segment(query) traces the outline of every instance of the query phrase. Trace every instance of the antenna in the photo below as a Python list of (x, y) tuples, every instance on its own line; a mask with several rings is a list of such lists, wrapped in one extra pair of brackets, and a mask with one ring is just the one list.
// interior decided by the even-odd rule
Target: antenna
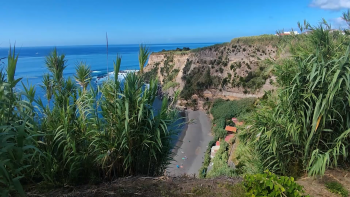
[(108, 63), (108, 36), (106, 31), (106, 40), (107, 46), (106, 44), (107, 54), (107, 77), (109, 80), (109, 76)]

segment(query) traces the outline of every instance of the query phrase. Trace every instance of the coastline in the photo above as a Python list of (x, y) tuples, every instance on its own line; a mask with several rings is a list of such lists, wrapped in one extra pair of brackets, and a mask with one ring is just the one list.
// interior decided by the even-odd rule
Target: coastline
[(198, 177), (198, 172), (201, 167), (204, 160), (205, 151), (206, 151), (208, 143), (213, 139), (211, 132), (211, 121), (207, 114), (203, 111), (199, 110), (195, 111), (191, 110), (186, 110), (186, 122), (192, 121), (184, 127), (172, 152), (173, 159), (168, 166), (166, 171), (168, 176), (181, 176), (185, 175), (194, 176)]
[(180, 132), (180, 135), (178, 135), (178, 138), (176, 143), (175, 144), (174, 148), (172, 149), (172, 153), (171, 155), (173, 159), (174, 157), (177, 153), (180, 147), (182, 146), (184, 137), (185, 137), (187, 129), (188, 129), (188, 124), (189, 120), (188, 118), (188, 114), (187, 110), (184, 110), (184, 114), (182, 115), (181, 115), (182, 112), (179, 113), (181, 117), (182, 116), (183, 117), (185, 121), (184, 120), (184, 125)]

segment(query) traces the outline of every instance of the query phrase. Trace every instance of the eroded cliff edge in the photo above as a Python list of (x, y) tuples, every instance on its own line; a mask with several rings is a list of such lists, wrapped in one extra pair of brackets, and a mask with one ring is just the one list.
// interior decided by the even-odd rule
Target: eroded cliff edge
[(274, 64), (281, 58), (288, 56), (288, 51), (281, 50), (279, 43), (280, 38), (273, 35), (262, 35), (264, 36), (247, 37), (234, 39), (230, 42), (187, 51), (166, 51), (154, 53), (150, 55), (148, 63), (145, 69), (145, 78), (157, 77), (162, 85), (163, 91), (172, 97), (175, 91), (180, 91), (180, 99), (178, 104), (183, 106), (195, 99), (199, 102), (214, 98), (235, 99), (250, 97), (262, 97), (266, 91), (274, 89), (275, 78), (273, 75)]

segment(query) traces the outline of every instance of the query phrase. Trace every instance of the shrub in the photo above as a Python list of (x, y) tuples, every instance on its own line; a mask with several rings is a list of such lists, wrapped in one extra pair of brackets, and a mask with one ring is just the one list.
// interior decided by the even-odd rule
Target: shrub
[(293, 177), (278, 176), (266, 170), (265, 173), (261, 174), (248, 175), (244, 176), (244, 185), (247, 191), (247, 196), (285, 196), (294, 197), (305, 196), (302, 186), (299, 185), (295, 182)]
[(235, 67), (235, 64), (233, 62), (230, 66), (230, 68), (232, 71)]
[(179, 86), (179, 83), (178, 83), (174, 81), (169, 81), (166, 83), (165, 84), (162, 88), (163, 90), (167, 90), (171, 88), (174, 88)]
[(151, 70), (148, 72), (143, 73), (143, 77), (145, 81), (145, 82), (149, 83), (151, 80), (152, 79), (158, 78), (157, 77), (158, 72), (159, 68), (159, 64), (161, 63), (157, 62), (156, 62)]
[[(254, 123), (247, 134), (246, 139), (253, 139), (248, 143), (254, 143), (257, 151), (263, 158), (264, 167), (276, 173), (297, 176), (302, 172), (306, 172), (310, 175), (323, 175), (327, 168), (349, 164), (350, 116), (349, 93), (350, 89), (347, 80), (350, 76), (349, 45), (349, 37), (341, 34), (336, 36), (332, 34), (329, 25), (324, 23), (312, 28), (312, 34), (293, 37), (292, 41), (286, 43), (290, 48), (292, 58), (279, 62), (274, 71), (280, 89), (265, 102), (261, 102), (254, 118)], [(259, 140), (254, 140), (259, 133)]]
[(189, 74), (187, 73), (190, 71), (192, 64), (192, 60), (187, 59), (186, 63), (183, 69), (183, 75)]
[(214, 144), (215, 146), (215, 144), (217, 140), (214, 137), (214, 140), (210, 141), (208, 145), (208, 147), (205, 153), (203, 165), (202, 166), (199, 170), (199, 178), (204, 178), (206, 177), (207, 169), (210, 163), (211, 159), (210, 154), (211, 156), (211, 149)]
[(223, 140), (221, 140), (220, 143), (220, 147), (215, 156), (213, 159), (213, 165), (212, 169), (207, 175), (208, 178), (212, 177), (225, 176), (231, 177), (236, 175), (235, 174), (234, 169), (228, 166), (227, 162), (228, 160), (228, 143)]
[(251, 69), (251, 67), (248, 63), (246, 64), (248, 69)]
[(343, 185), (338, 182), (334, 181), (330, 181), (332, 182), (328, 182), (325, 184), (327, 189), (333, 193), (338, 194), (344, 197), (348, 197), (349, 195), (348, 189), (347, 191), (343, 186)]
[(180, 96), (185, 99), (187, 100), (192, 97), (193, 93), (201, 96), (203, 91), (208, 88), (212, 86), (216, 87), (217, 86), (221, 83), (221, 78), (217, 79), (219, 77), (211, 76), (209, 68), (205, 69), (204, 70), (198, 67), (195, 67), (191, 73), (186, 77), (185, 85), (181, 92)]

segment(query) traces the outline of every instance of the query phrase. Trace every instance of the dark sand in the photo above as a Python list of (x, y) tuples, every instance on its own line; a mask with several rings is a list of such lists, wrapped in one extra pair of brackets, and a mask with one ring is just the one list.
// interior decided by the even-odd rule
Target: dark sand
[[(173, 151), (174, 155), (173, 160), (169, 165), (167, 170), (167, 174), (171, 176), (178, 176), (186, 174), (191, 175), (195, 174), (198, 178), (198, 171), (201, 167), (208, 144), (213, 138), (211, 134), (211, 123), (209, 118), (207, 114), (203, 111), (197, 111), (187, 110), (187, 118), (189, 121), (194, 120), (191, 123), (184, 127), (184, 131), (182, 132), (176, 145), (176, 147)], [(178, 164), (180, 168), (176, 168)]]

